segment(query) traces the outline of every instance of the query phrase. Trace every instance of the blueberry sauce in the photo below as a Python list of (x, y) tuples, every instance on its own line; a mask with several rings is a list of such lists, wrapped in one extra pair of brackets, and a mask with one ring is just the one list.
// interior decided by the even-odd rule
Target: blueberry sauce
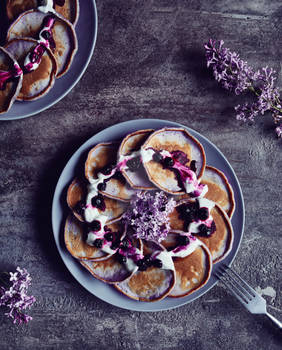
[(6, 83), (10, 80), (20, 77), (23, 73), (23, 72), (19, 66), (17, 65), (19, 64), (14, 63), (13, 67), (11, 70), (7, 71), (0, 70), (0, 90), (4, 90), (6, 87)]

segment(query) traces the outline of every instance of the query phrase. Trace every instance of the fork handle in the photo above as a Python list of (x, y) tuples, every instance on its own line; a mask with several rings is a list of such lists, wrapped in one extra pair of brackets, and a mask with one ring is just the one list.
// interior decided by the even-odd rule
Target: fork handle
[(269, 313), (267, 311), (266, 314), (281, 330), (282, 328), (282, 323), (277, 319)]

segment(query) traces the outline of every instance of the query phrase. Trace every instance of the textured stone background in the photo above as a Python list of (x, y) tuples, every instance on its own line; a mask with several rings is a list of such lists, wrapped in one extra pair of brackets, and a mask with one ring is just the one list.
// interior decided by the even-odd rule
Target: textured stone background
[(246, 227), (241, 247), (234, 263), (236, 270), (254, 287), (259, 287), (272, 295), (266, 297), (270, 312), (281, 319), (281, 170), (282, 166), (281, 143), (275, 137), (270, 116), (259, 118), (254, 126), (242, 125), (235, 120), (232, 107), (242, 101), (241, 97), (234, 96), (219, 88), (205, 67), (203, 45), (210, 37), (224, 40), (227, 46), (239, 52), (241, 57), (257, 68), (268, 64), (278, 72), (277, 83), (282, 87), (282, 8), (280, 0), (221, 1), (197, 0), (170, 0), (125, 1), (101, 0), (97, 3), (99, 19), (98, 38), (94, 55), (83, 78), (67, 97), (48, 110), (33, 117), (18, 121), (0, 122), (0, 269), (13, 269), (18, 265), (27, 268), (33, 276), (32, 292), (38, 300), (30, 312), (34, 319), (25, 327), (16, 327), (0, 312), (0, 349), (178, 349), (264, 349), (281, 349), (282, 340), (278, 331), (262, 316), (251, 315), (220, 284), (195, 302), (175, 310), (156, 313), (141, 313), (122, 310), (107, 304), (92, 296), (77, 283), (65, 267), (58, 254), (52, 237), (50, 211), (53, 192), (60, 173), (73, 152), (92, 135), (105, 128), (121, 121), (142, 118), (158, 118), (180, 122), (200, 132), (217, 145), (229, 160), (241, 183), (246, 205)]

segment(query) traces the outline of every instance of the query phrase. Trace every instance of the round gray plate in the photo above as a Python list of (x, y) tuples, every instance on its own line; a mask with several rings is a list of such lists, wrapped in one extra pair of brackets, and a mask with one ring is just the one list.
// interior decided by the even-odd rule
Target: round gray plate
[[(66, 192), (70, 183), (75, 176), (81, 176), (88, 151), (95, 145), (102, 142), (116, 141), (120, 140), (128, 134), (134, 131), (148, 128), (159, 129), (167, 126), (180, 127), (184, 127), (201, 142), (205, 149), (207, 160), (207, 164), (216, 167), (225, 173), (234, 191), (236, 203), (236, 208), (232, 219), (232, 223), (234, 231), (234, 241), (232, 250), (228, 256), (224, 259), (224, 263), (230, 264), (238, 251), (243, 233), (244, 223), (244, 204), (240, 185), (234, 172), (230, 164), (221, 152), (209, 141), (205, 137), (191, 129), (180, 124), (163, 120), (151, 119), (144, 119), (125, 122), (112, 126), (93, 136), (78, 149), (67, 163), (60, 177), (54, 194), (52, 210), (52, 224), (55, 241), (60, 254), (66, 266), (79, 283), (86, 288), (89, 292), (108, 303), (128, 310), (145, 311), (157, 311), (175, 308), (190, 302), (204, 294), (217, 283), (216, 278), (212, 275), (207, 284), (199, 290), (188, 296), (181, 298), (166, 298), (160, 301), (148, 303), (132, 300), (121, 294), (109, 285), (95, 279), (77, 260), (72, 257), (66, 249), (64, 243), (64, 226), (65, 220), (69, 212), (66, 202)], [(219, 262), (213, 267), (216, 268), (223, 263)]]
[(70, 92), (71, 89), (79, 82), (89, 63), (94, 50), (97, 34), (97, 12), (95, 0), (85, 0), (79, 1), (80, 7), (80, 13), (78, 21), (75, 28), (78, 41), (78, 50), (75, 56), (70, 69), (63, 77), (56, 80), (53, 88), (49, 91), (47, 95), (37, 100), (28, 102), (18, 102), (16, 101), (8, 112), (0, 115), (0, 120), (11, 120), (25, 118), (39, 113), (50, 107), (59, 101)]

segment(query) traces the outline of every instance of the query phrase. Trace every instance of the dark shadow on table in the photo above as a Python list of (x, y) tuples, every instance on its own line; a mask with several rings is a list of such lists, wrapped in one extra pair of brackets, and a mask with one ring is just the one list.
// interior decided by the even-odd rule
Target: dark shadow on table
[[(37, 235), (36, 238), (47, 261), (50, 269), (52, 269), (58, 275), (58, 279), (65, 280), (66, 282), (70, 282), (74, 285), (78, 285), (73, 277), (64, 264), (58, 252), (53, 234), (51, 217), (52, 203), (56, 186), (62, 171), (72, 155), (89, 137), (93, 136), (93, 134), (89, 135), (81, 135), (75, 138), (73, 138), (66, 143), (63, 148), (60, 148), (51, 161), (46, 163), (39, 178), (39, 186), (35, 200), (35, 222)], [(66, 209), (66, 216), (69, 212), (66, 202), (66, 196), (61, 199), (63, 204)], [(63, 231), (61, 231), (60, 244), (63, 244)], [(79, 293), (86, 293), (84, 288), (80, 287)], [(65, 189), (64, 194), (65, 196), (67, 189)], [(81, 168), (81, 163), (77, 165)]]

